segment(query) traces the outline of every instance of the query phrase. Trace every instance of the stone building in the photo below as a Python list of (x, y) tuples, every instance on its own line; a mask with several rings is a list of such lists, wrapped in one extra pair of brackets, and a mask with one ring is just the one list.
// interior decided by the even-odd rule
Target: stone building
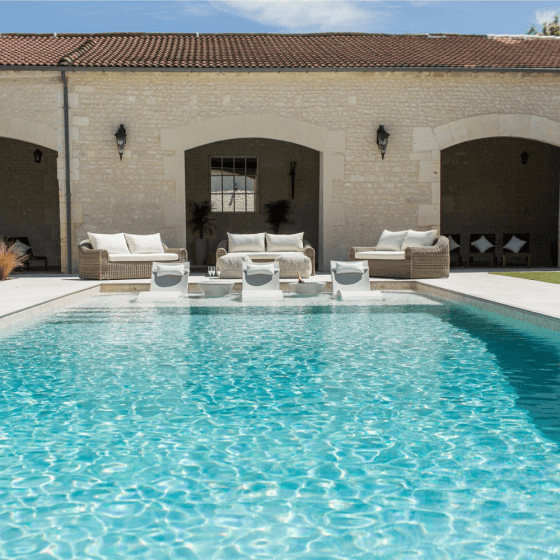
[[(504, 233), (530, 233), (534, 265), (556, 265), (559, 225), (560, 135), (560, 38), (516, 36), (322, 34), (303, 35), (123, 34), (86, 35), (0, 35), (0, 235), (28, 237), (36, 254), (47, 254), (50, 264), (69, 270), (68, 246), (74, 272), (77, 268), (77, 244), (91, 232), (161, 233), (165, 244), (192, 249), (186, 202), (212, 200), (217, 230), (211, 241), (211, 252), (228, 231), (239, 233), (265, 230), (263, 205), (281, 199), (293, 200), (292, 222), (282, 232), (303, 231), (317, 250), (319, 269), (326, 269), (330, 259), (345, 259), (352, 245), (374, 245), (383, 229), (439, 229), (443, 233), (462, 234), (461, 251), (466, 255), (470, 233), (495, 233), (498, 250)], [(377, 145), (376, 132), (381, 124), (390, 135), (384, 159)], [(114, 136), (122, 123), (127, 135), (121, 161)], [(38, 147), (42, 154), (40, 164), (33, 157)]]

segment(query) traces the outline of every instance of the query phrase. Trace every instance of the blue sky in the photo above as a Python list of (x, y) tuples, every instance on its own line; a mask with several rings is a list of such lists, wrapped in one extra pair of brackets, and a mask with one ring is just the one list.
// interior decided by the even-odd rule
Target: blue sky
[(148, 1), (96, 1), (22, 1), (0, 0), (0, 33), (12, 32), (31, 33), (71, 32), (78, 33), (126, 31), (159, 32), (266, 32), (297, 33), (331, 31), (343, 31), (395, 33), (418, 33), (433, 32), (491, 34), (523, 34), (533, 25), (560, 12), (560, 1), (463, 1), (441, 0), (415, 1), (337, 0), (272, 0)]

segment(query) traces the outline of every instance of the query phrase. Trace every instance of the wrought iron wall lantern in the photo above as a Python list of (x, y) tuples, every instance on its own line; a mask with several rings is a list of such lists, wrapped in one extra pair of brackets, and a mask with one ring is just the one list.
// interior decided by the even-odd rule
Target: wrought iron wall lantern
[(382, 156), (382, 161), (386, 152), (388, 142), (389, 134), (384, 130), (384, 125), (380, 125), (377, 131), (377, 143)]
[(126, 130), (123, 124), (121, 124), (118, 130), (115, 134), (118, 150), (119, 156), (120, 154), (120, 159), (122, 160), (124, 149), (126, 142), (127, 135)]
[(523, 165), (527, 165), (528, 161), (529, 155), (525, 150), (521, 155), (521, 161)]
[(40, 163), (43, 155), (41, 151), (37, 148), (33, 154), (34, 158), (36, 163)]
[(294, 199), (295, 191), (295, 187), (296, 163), (298, 162), (290, 162), (290, 171), (289, 173), (291, 177), (291, 198)]

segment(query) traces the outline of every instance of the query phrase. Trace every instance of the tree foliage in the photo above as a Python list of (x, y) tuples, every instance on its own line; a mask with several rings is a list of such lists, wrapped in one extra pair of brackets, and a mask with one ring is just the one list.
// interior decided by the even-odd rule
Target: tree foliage
[(531, 26), (527, 33), (529, 35), (557, 36), (560, 36), (560, 15), (555, 15), (552, 21), (543, 23), (542, 29), (543, 30), (539, 32), (535, 25)]

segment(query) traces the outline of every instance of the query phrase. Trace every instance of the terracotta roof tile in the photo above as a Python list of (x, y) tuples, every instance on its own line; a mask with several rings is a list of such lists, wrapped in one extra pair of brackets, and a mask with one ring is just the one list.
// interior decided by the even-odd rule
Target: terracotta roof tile
[(516, 36), (450, 35), (397, 35), (340, 33), (296, 35), (265, 34), (180, 34), (112, 33), (84, 35), (64, 34), (57, 35), (11, 34), (0, 35), (0, 66), (134, 67), (139, 68), (272, 68), (276, 69), (335, 68), (432, 68), (445, 67), (468, 68), (560, 68), (560, 38)]

